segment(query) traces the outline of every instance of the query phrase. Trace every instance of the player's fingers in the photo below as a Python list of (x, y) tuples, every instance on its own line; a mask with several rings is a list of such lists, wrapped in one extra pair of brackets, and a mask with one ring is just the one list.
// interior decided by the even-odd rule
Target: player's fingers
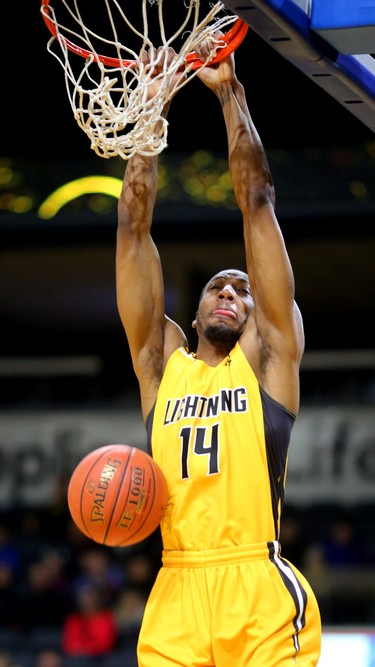
[(214, 43), (212, 39), (206, 39), (195, 47), (195, 51), (196, 55), (200, 60), (205, 61), (207, 60), (215, 47)]
[(167, 71), (170, 66), (175, 58), (176, 58), (176, 54), (175, 50), (171, 47), (160, 47), (156, 50), (155, 61), (155, 68), (158, 73)]
[(222, 38), (224, 34), (222, 31), (216, 31), (213, 36), (215, 40), (219, 40), (219, 42)]
[(142, 49), (140, 53), (140, 59), (144, 66), (151, 65), (152, 65), (155, 58), (156, 53), (156, 49), (152, 46), (149, 46), (149, 47)]
[(200, 60), (204, 61), (208, 60), (212, 58), (216, 55), (216, 49), (221, 45), (223, 33), (221, 31), (217, 31), (209, 36), (208, 36), (197, 45), (195, 49), (195, 53)]

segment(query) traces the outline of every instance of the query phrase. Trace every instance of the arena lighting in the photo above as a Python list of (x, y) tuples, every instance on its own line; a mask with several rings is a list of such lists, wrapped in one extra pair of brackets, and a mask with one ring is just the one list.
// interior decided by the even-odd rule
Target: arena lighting
[(41, 205), (38, 210), (38, 216), (45, 220), (53, 218), (66, 204), (82, 195), (96, 193), (108, 195), (118, 199), (120, 195), (122, 184), (122, 180), (114, 177), (104, 176), (87, 176), (69, 182), (61, 186), (49, 195)]

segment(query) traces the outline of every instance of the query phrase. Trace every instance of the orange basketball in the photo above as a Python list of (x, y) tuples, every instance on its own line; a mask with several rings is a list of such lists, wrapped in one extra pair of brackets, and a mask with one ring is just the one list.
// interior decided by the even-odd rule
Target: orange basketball
[(165, 511), (168, 500), (168, 491), (166, 482), (162, 472), (154, 460), (146, 453), (138, 448), (122, 444), (113, 444), (96, 449), (84, 457), (73, 471), (68, 488), (68, 505), (73, 520), (77, 526), (86, 536), (99, 543), (115, 547), (127, 546), (141, 541), (150, 535), (158, 526)]

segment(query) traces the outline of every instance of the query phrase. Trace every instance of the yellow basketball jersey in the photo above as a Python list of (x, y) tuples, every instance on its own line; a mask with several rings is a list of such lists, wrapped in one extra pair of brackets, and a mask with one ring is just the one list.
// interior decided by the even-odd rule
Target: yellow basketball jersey
[(164, 473), (171, 493), (170, 501), (161, 524), (163, 544), (165, 550), (205, 550), (273, 541), (279, 538), (279, 522), (284, 490), (288, 447), (294, 416), (271, 399), (261, 388), (238, 342), (228, 357), (215, 367), (209, 366), (181, 347), (170, 356), (159, 390), (155, 406), (147, 421), (150, 451)]

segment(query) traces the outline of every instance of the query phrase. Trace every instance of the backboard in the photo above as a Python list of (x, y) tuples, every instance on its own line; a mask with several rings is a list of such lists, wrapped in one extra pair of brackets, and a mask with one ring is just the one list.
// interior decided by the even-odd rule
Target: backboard
[[(283, 57), (290, 61), (315, 83), (327, 92), (375, 133), (375, 60), (371, 53), (375, 53), (375, 2), (367, 4), (365, 13), (358, 0), (331, 0), (328, 4), (327, 0), (225, 0), (225, 5), (247, 22), (252, 29)], [(360, 53), (365, 46), (370, 53)]]

